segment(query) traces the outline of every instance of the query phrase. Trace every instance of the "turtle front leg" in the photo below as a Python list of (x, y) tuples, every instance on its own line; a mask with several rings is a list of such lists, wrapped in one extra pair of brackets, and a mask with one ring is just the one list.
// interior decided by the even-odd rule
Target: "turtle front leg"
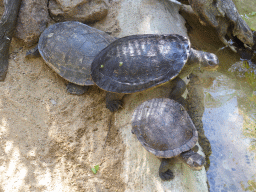
[(190, 150), (185, 152), (184, 152), (180, 154), (181, 158), (188, 166), (194, 170), (201, 170), (203, 167), (205, 163), (205, 158), (196, 152), (192, 151), (194, 150)]
[(122, 106), (122, 102), (121, 100), (125, 94), (121, 93), (117, 93), (107, 92), (106, 95), (106, 108), (108, 108), (111, 112), (115, 112), (116, 111)]
[(168, 168), (170, 166), (168, 166), (170, 162), (171, 159), (162, 158), (161, 161), (161, 163), (159, 169), (159, 174), (160, 178), (164, 181), (171, 180), (174, 178), (173, 172)]
[(88, 91), (89, 87), (90, 86), (83, 86), (71, 83), (70, 81), (67, 86), (67, 91), (71, 94), (77, 95), (81, 95)]

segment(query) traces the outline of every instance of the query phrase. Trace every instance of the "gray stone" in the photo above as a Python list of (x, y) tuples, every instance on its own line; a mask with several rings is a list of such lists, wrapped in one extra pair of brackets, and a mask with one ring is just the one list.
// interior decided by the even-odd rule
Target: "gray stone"
[(20, 9), (17, 26), (16, 31), (16, 37), (22, 40), (27, 47), (29, 47), (38, 42), (39, 37), (41, 33), (45, 30), (49, 21), (49, 16), (47, 8), (47, 0), (23, 0)]
[[(114, 113), (115, 119), (115, 126), (119, 127), (125, 146), (126, 144), (125, 156), (123, 162), (123, 172), (121, 176), (126, 185), (126, 191), (157, 191), (161, 192), (166, 191), (208, 191), (207, 184), (206, 172), (204, 168), (200, 171), (193, 171), (184, 164), (177, 158), (174, 163), (170, 165), (170, 169), (174, 172), (175, 178), (170, 181), (162, 181), (158, 175), (158, 170), (160, 163), (159, 159), (144, 149), (144, 148), (137, 139), (136, 136), (131, 133), (131, 119), (134, 109), (140, 104), (145, 101), (153, 98), (168, 97), (171, 84), (166, 84), (152, 89), (137, 93), (126, 95), (123, 100), (124, 105), (122, 110)], [(128, 35), (143, 34), (178, 34), (187, 36), (187, 32), (185, 26), (185, 21), (179, 14), (179, 10), (180, 6), (176, 3), (172, 3), (164, 0), (128, 0), (124, 1), (121, 1), (121, 7), (117, 17), (121, 30), (118, 36), (121, 37)], [(203, 154), (201, 149), (199, 153)]]
[(76, 20), (85, 23), (92, 23), (101, 20), (106, 17), (106, 16), (108, 12), (108, 8), (107, 3), (103, 0), (96, 0), (92, 1), (84, 0), (76, 0), (72, 1), (68, 0), (50, 0), (49, 3), (49, 7), (50, 15), (52, 19), (59, 22), (60, 21)]

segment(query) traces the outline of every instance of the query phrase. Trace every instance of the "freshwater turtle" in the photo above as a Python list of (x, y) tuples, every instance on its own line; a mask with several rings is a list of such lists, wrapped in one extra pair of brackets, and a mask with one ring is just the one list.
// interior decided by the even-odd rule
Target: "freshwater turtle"
[[(103, 49), (113, 41), (115, 40), (115, 38), (102, 31), (99, 30), (82, 23), (74, 21), (67, 21), (54, 24), (47, 28), (41, 35), (39, 39), (38, 48), (39, 53), (47, 64), (52, 69), (58, 74), (69, 82), (67, 89), (69, 93), (76, 94), (83, 94), (88, 88), (88, 86), (94, 85), (94, 84), (91, 78), (91, 64), (95, 56)], [(33, 56), (37, 55), (37, 48), (27, 53), (27, 56)]]
[[(218, 57), (214, 54), (196, 50), (191, 48), (190, 42), (186, 37), (175, 34), (164, 35), (150, 34), (145, 34), (143, 35), (134, 35), (121, 38), (116, 40), (109, 45), (98, 54), (93, 61), (91, 67), (91, 73), (93, 81), (102, 89), (108, 91), (106, 98), (106, 106), (111, 111), (116, 111), (121, 105), (121, 98), (126, 94), (137, 92), (139, 92), (175, 79), (176, 83), (181, 81), (181, 79), (176, 77), (178, 76), (182, 78), (191, 73), (193, 68), (201, 66), (201, 67), (212, 71), (218, 67)], [(186, 87), (182, 81), (172, 92), (172, 95), (179, 95), (183, 93)]]
[(132, 117), (132, 133), (134, 133), (143, 146), (150, 152), (161, 159), (161, 164), (159, 170), (159, 175), (163, 181), (175, 178), (172, 172), (169, 168), (169, 164), (173, 157), (180, 156), (183, 161), (190, 167), (195, 170), (200, 170), (204, 166), (205, 162), (204, 157), (197, 153), (192, 150), (198, 140), (198, 133), (191, 119), (186, 111), (182, 105), (175, 101), (168, 98), (157, 98), (145, 102), (138, 106), (135, 110)]

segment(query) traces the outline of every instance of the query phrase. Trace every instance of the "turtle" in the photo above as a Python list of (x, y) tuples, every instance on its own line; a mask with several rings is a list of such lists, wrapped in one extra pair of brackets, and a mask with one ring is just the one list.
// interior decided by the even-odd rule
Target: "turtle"
[(91, 78), (91, 64), (94, 58), (99, 52), (116, 39), (108, 34), (95, 28), (89, 26), (80, 22), (74, 21), (67, 21), (54, 24), (48, 27), (40, 36), (38, 46), (27, 53), (27, 57), (36, 57), (41, 55), (44, 60), (51, 69), (52, 69), (59, 75), (68, 81), (67, 89), (68, 93), (80, 95), (87, 91), (89, 86), (94, 85), (94, 83)]
[(201, 69), (213, 70), (217, 69), (219, 61), (215, 54), (202, 51), (198, 51), (192, 48), (189, 40), (187, 37), (176, 34), (142, 34), (138, 35), (133, 35), (120, 38), (112, 42), (97, 55), (94, 59), (91, 66), (91, 73), (92, 79), (96, 85), (107, 92), (106, 97), (106, 107), (112, 112), (117, 111), (122, 104), (121, 100), (124, 95), (142, 91), (167, 82), (173, 80), (176, 85), (171, 92), (171, 96), (175, 99), (185, 91), (187, 85), (180, 79), (191, 73), (195, 67), (201, 67)]
[(201, 170), (205, 163), (205, 158), (194, 150), (199, 147), (196, 144), (198, 140), (198, 132), (184, 107), (176, 101), (168, 98), (155, 98), (144, 102), (135, 109), (132, 116), (132, 133), (136, 135), (138, 139), (145, 149), (162, 160), (159, 169), (159, 175), (162, 180), (170, 180), (174, 178), (174, 174), (169, 168), (169, 164), (175, 156), (180, 156), (183, 162), (185, 162), (188, 166), (194, 170)]

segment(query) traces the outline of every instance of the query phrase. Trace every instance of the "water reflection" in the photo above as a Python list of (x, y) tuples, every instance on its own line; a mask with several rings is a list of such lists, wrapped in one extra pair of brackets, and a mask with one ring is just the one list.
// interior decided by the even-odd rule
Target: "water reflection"
[[(218, 41), (218, 37), (213, 28), (206, 26), (202, 26), (196, 18), (184, 9), (180, 12), (187, 22), (188, 32), (192, 45), (198, 49), (216, 53), (220, 61), (220, 66), (217, 72), (205, 73), (198, 72), (191, 76), (188, 86), (188, 93), (187, 100), (189, 104), (188, 109), (190, 115), (199, 131), (199, 142), (206, 154), (207, 163), (206, 167), (207, 171), (209, 187), (211, 192), (228, 191), (236, 192), (245, 191), (256, 191), (256, 106), (256, 42), (255, 44), (251, 50), (239, 49), (237, 55), (227, 48), (219, 49), (225, 45)], [(256, 41), (256, 32), (253, 40)], [(246, 62), (245, 59), (252, 59)]]
[(206, 153), (207, 165), (207, 172), (210, 191), (256, 191), (256, 171), (255, 167), (256, 163), (255, 153), (256, 129), (256, 114), (255, 101), (253, 98), (253, 88), (242, 78), (233, 78), (234, 73), (230, 74), (228, 69), (225, 71), (211, 73), (209, 78), (205, 75), (192, 75), (188, 87), (189, 92), (187, 99), (189, 104), (188, 109), (190, 114), (199, 130), (199, 134), (201, 137), (200, 144)]

